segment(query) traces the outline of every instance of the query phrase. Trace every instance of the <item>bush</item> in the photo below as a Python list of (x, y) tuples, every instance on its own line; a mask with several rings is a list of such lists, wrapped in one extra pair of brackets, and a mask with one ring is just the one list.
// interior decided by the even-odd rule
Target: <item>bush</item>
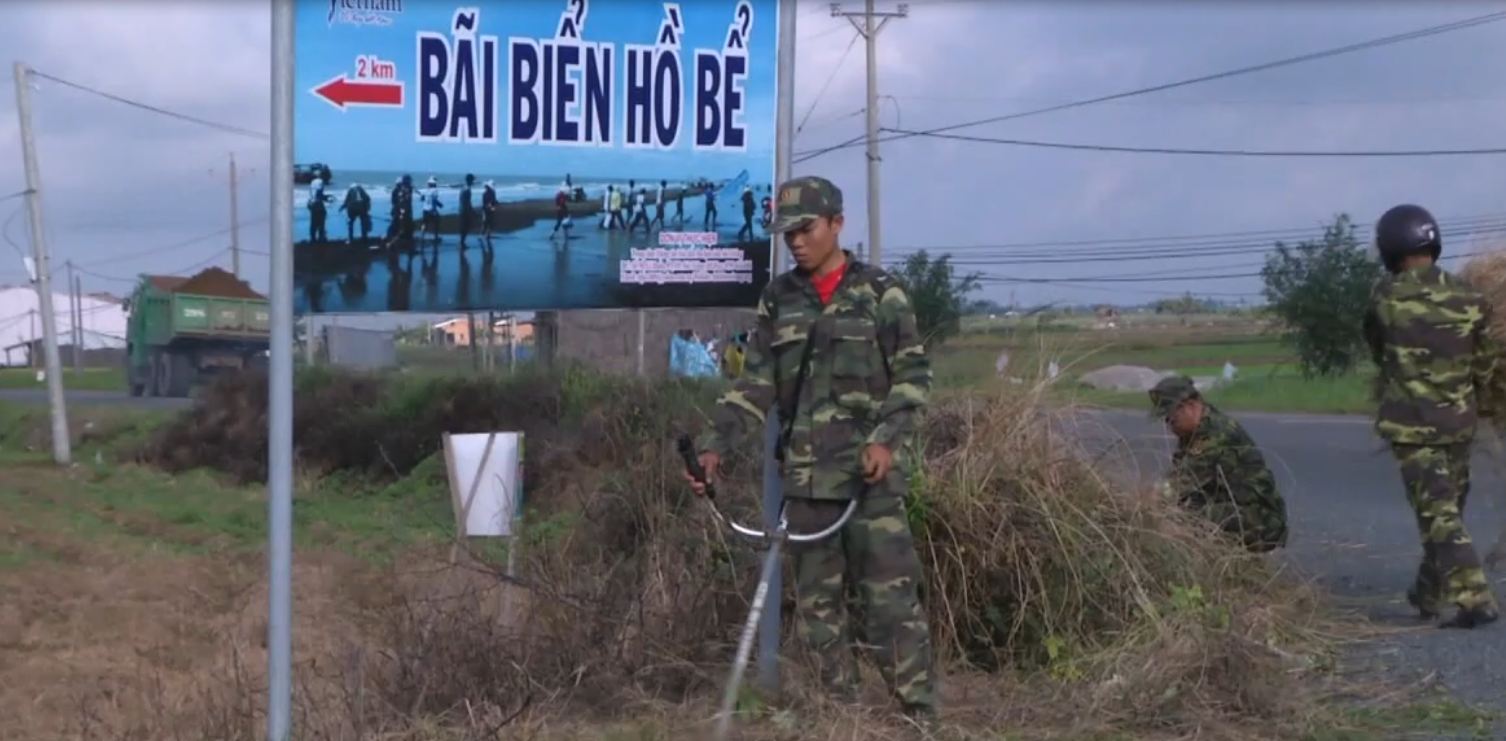
[[(634, 433), (641, 440), (648, 421), (686, 415), (707, 386), (690, 379), (669, 384), (663, 392), (638, 379), (606, 377), (571, 367), (554, 375), (538, 369), (510, 376), (457, 376), (343, 372), (320, 368), (304, 372), (295, 380), (293, 453), (297, 464), (306, 474), (352, 473), (382, 481), (398, 480), (441, 449), (443, 433), (459, 434), (507, 429), (524, 432), (531, 456), (560, 448), (573, 458), (592, 459), (621, 452), (591, 443), (600, 429)], [(224, 376), (206, 387), (191, 408), (157, 430), (141, 454), (143, 460), (173, 472), (202, 467), (226, 471), (242, 483), (265, 482), (267, 465), (267, 397), (265, 376), (255, 371)], [(611, 436), (594, 442), (611, 444)]]
[(1354, 226), (1347, 215), (1339, 215), (1331, 226), (1325, 227), (1321, 240), (1301, 242), (1293, 247), (1278, 241), (1262, 272), (1269, 311), (1285, 325), (1284, 341), (1296, 351), (1303, 371), (1308, 377), (1341, 375), (1354, 369), (1370, 355), (1363, 336), (1362, 322), (1374, 287), (1383, 272), (1380, 263), (1370, 256), (1354, 235)]

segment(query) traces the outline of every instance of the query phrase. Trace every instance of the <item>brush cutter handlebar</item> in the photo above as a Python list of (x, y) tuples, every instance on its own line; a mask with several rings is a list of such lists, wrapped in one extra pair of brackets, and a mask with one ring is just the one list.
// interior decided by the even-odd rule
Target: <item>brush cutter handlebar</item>
[[(680, 436), (678, 443), (678, 449), (691, 476), (705, 486), (706, 499), (715, 517), (726, 524), (733, 530), (746, 537), (762, 540), (772, 537), (764, 531), (748, 527), (726, 517), (717, 507), (714, 485), (707, 481), (706, 473), (699, 461), (692, 442), (688, 436)], [(793, 542), (819, 541), (830, 536), (845, 526), (855, 512), (858, 502), (856, 498), (851, 500), (841, 516), (832, 525), (813, 533), (789, 533), (787, 521), (781, 509), (777, 537)]]

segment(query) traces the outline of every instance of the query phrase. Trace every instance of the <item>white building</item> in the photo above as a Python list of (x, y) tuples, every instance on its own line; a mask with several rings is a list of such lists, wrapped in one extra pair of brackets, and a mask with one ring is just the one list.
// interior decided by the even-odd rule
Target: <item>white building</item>
[[(0, 366), (24, 366), (30, 363), (28, 352), (32, 343), (43, 338), (42, 320), (37, 293), (32, 286), (2, 286), (0, 290)], [(79, 324), (83, 337), (81, 344), (85, 350), (102, 349), (122, 349), (126, 347), (127, 317), (122, 302), (89, 295), (81, 297), (82, 315)], [(74, 345), (69, 293), (53, 291), (52, 300), (59, 346), (68, 347)]]

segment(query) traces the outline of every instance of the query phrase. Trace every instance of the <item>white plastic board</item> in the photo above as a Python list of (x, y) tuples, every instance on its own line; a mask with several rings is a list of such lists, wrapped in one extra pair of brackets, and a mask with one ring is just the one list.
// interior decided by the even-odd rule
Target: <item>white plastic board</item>
[(458, 530), (463, 537), (511, 537), (513, 520), (521, 500), (522, 432), (493, 432), (489, 433), (447, 434), (443, 437), (450, 486)]

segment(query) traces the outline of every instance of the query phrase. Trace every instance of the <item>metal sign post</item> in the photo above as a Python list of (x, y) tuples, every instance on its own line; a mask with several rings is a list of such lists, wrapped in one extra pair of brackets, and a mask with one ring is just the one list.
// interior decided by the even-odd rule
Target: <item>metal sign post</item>
[[(796, 0), (780, 0), (779, 11), (775, 156), (775, 188), (790, 177), (793, 145), (794, 119), (794, 75), (796, 56)], [(782, 572), (776, 567), (769, 576), (767, 591), (773, 598), (761, 614), (758, 629), (757, 686), (771, 696), (779, 691), (778, 653), (780, 644)], [(782, 487), (779, 467), (775, 457), (781, 423), (776, 409), (770, 409), (767, 415), (764, 442), (763, 492), (762, 506), (764, 527), (772, 532), (778, 525), (782, 500)], [(770, 242), (771, 277), (778, 274), (782, 263), (779, 239), (771, 235)]]
[(267, 738), (271, 741), (287, 741), (290, 737), (291, 677), (292, 452), (293, 372), (293, 226), (294, 0), (272, 0), (272, 69), (270, 277), (270, 356), (268, 380), (269, 407), (268, 526), (268, 692)]

